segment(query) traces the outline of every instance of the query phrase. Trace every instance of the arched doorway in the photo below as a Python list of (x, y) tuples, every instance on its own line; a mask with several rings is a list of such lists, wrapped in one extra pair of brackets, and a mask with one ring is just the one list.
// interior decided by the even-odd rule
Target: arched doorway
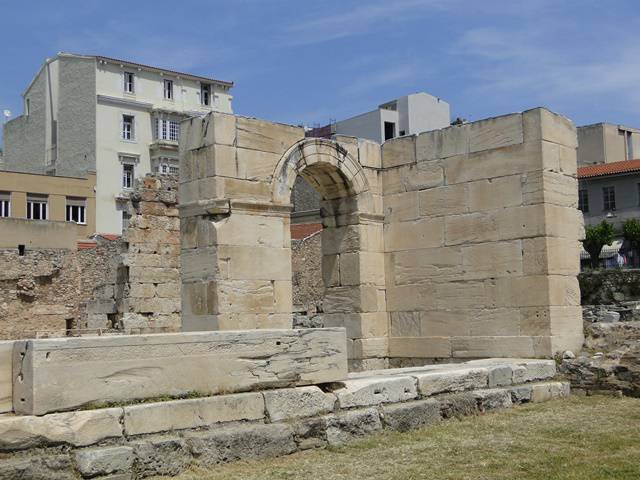
[(388, 325), (386, 309), (382, 217), (381, 212), (376, 210), (376, 190), (371, 186), (363, 167), (346, 148), (355, 146), (354, 154), (358, 155), (357, 144), (353, 139), (345, 138), (346, 146), (335, 140), (319, 139), (306, 139), (293, 145), (283, 156), (274, 173), (272, 187), (274, 204), (290, 205), (292, 192), (298, 177), (302, 177), (320, 196), (320, 215), (322, 223), (322, 275), (324, 290), (322, 324), (327, 327), (340, 326), (347, 328), (351, 362), (354, 368), (362, 368), (362, 359), (369, 359), (367, 366), (372, 366), (371, 357), (382, 359), (386, 356)]

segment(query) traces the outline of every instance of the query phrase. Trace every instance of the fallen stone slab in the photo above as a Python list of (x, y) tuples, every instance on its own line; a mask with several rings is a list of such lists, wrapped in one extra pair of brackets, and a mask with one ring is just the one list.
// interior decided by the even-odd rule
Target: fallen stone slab
[(204, 395), (317, 384), (345, 380), (347, 372), (346, 333), (342, 327), (320, 329), (224, 331), (122, 336), (26, 340), (14, 343), (13, 362), (14, 381), (13, 390), (14, 408), (17, 413), (40, 415), (49, 412), (67, 410), (84, 406), (164, 396), (181, 396), (195, 392)]
[(84, 446), (91, 445), (107, 438), (122, 437), (123, 433), (121, 422), (123, 412), (122, 408), (112, 408), (94, 410), (62, 413), (46, 415), (41, 417), (31, 416), (8, 416), (0, 419), (0, 450), (14, 450), (60, 444), (67, 444), (75, 446)]

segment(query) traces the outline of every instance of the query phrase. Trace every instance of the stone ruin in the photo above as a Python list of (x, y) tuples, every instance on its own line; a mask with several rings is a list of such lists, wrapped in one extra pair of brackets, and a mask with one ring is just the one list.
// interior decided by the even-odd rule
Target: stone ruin
[[(175, 475), (193, 465), (209, 466), (245, 458), (261, 458), (347, 442), (385, 429), (402, 431), (434, 424), (444, 419), (568, 396), (569, 383), (556, 380), (555, 353), (580, 349), (583, 339), (577, 279), (582, 218), (576, 207), (576, 132), (569, 121), (542, 108), (376, 144), (354, 138), (306, 139), (302, 128), (216, 113), (182, 122), (179, 198), (182, 332), (153, 334), (25, 340), (0, 343), (0, 415), (0, 440), (0, 478), (142, 478), (154, 475)], [(300, 174), (322, 195), (322, 267), (325, 286), (323, 328), (293, 329), (290, 231), (291, 189)], [(173, 244), (177, 222), (172, 220), (165, 236), (144, 227), (152, 212), (134, 224), (141, 247), (130, 260), (129, 286), (139, 283), (147, 303), (164, 305), (164, 293), (143, 287), (147, 260), (165, 268), (154, 245)], [(153, 311), (126, 305), (116, 311), (133, 318), (154, 317)], [(392, 364), (434, 364), (446, 359), (450, 364), (374, 370)], [(520, 359), (503, 357), (544, 357), (548, 359)]]
[(303, 128), (218, 113), (188, 120), (182, 124), (180, 197), (183, 331), (267, 328), (291, 328), (291, 264), (290, 231), (291, 193), (296, 177), (301, 176), (322, 195), (322, 266), (325, 288), (323, 325), (346, 327), (351, 368), (377, 368), (387, 366), (389, 358), (397, 364), (423, 363), (433, 359), (490, 357), (550, 357), (565, 350), (579, 350), (583, 342), (579, 287), (577, 281), (582, 220), (577, 207), (576, 132), (569, 120), (543, 109), (532, 110), (391, 140), (382, 144), (339, 135), (329, 139), (305, 138)]

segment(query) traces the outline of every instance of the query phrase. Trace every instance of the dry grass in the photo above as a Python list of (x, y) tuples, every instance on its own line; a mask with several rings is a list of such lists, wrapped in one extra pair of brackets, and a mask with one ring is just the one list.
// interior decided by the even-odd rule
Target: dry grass
[(437, 426), (404, 434), (385, 433), (339, 448), (303, 452), (275, 459), (243, 462), (215, 467), (210, 470), (195, 469), (179, 477), (183, 480), (251, 479), (362, 480), (394, 479), (401, 480), (424, 479), (529, 479), (533, 480), (640, 479), (640, 399), (600, 397), (594, 396), (525, 406), (502, 412), (444, 422)]

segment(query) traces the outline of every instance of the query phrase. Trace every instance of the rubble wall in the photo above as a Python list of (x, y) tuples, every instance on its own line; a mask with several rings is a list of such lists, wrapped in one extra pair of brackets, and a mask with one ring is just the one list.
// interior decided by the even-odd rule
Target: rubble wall
[(168, 175), (149, 175), (138, 182), (130, 200), (130, 210), (133, 215), (124, 238), (110, 240), (98, 235), (94, 244), (87, 242), (79, 250), (59, 249), (27, 249), (22, 257), (16, 249), (0, 250), (0, 339), (9, 339), (66, 336), (68, 329), (73, 334), (94, 334), (103, 330), (128, 332), (179, 331), (180, 325), (179, 223), (177, 209), (177, 177)]
[(77, 328), (86, 322), (86, 303), (94, 297), (101, 284), (113, 276), (123, 245), (119, 240), (113, 241), (98, 239), (95, 248), (79, 250), (51, 249), (26, 250), (24, 256), (19, 255), (18, 249), (8, 249), (0, 251), (0, 339), (11, 339), (50, 336), (63, 336), (67, 328)]
[(631, 301), (640, 301), (640, 269), (609, 269), (604, 270), (581, 272), (578, 277), (581, 294), (581, 303), (584, 305), (613, 305)]
[(579, 289), (576, 277), (579, 270), (579, 240), (583, 234), (581, 213), (577, 210), (576, 131), (568, 120), (542, 108), (388, 141), (382, 146), (387, 298), (390, 325), (389, 356), (398, 358), (425, 357), (473, 357), (500, 356), (549, 357), (566, 349), (579, 350), (583, 340)]

